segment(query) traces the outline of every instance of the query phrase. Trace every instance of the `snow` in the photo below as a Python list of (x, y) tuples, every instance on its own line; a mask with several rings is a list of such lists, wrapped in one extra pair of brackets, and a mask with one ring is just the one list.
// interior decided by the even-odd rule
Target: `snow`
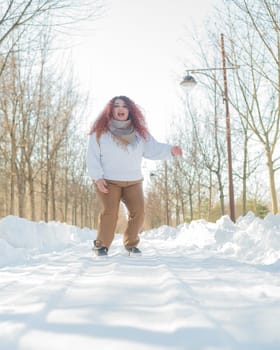
[(244, 217), (240, 217), (235, 225), (227, 216), (222, 217), (215, 223), (199, 220), (182, 224), (175, 228), (165, 226), (142, 233), (140, 247), (143, 252), (143, 257), (127, 257), (122, 246), (122, 236), (117, 233), (107, 258), (97, 258), (92, 255), (90, 243), (97, 233), (93, 230), (80, 228), (56, 222), (33, 222), (10, 215), (0, 220), (0, 349), (7, 350), (78, 350), (99, 349), (142, 350), (280, 350), (279, 320), (280, 316), (280, 215), (269, 214), (264, 220), (255, 217), (251, 212)]

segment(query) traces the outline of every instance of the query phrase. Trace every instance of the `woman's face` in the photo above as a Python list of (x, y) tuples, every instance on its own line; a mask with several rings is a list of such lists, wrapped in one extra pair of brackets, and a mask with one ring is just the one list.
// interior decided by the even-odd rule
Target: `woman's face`
[(112, 114), (114, 119), (122, 121), (126, 121), (128, 118), (129, 114), (129, 110), (127, 104), (121, 99), (116, 99), (113, 104)]

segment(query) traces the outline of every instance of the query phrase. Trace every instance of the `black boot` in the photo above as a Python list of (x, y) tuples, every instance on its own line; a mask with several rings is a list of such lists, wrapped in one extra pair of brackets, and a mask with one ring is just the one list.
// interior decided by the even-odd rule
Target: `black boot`
[(139, 248), (135, 247), (128, 248), (126, 247), (127, 252), (128, 250), (128, 255), (135, 256), (141, 256), (142, 254), (141, 250)]
[(93, 243), (93, 248), (92, 248), (96, 255), (97, 256), (107, 256), (108, 254), (108, 248), (100, 245), (99, 246), (98, 241), (94, 240)]

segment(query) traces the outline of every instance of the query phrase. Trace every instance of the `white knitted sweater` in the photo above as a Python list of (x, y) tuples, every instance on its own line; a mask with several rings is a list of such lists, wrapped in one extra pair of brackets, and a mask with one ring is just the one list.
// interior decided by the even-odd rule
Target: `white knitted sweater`
[(131, 145), (123, 146), (119, 145), (109, 132), (102, 134), (97, 143), (96, 133), (91, 134), (89, 138), (87, 156), (88, 173), (91, 178), (95, 180), (102, 178), (110, 180), (129, 181), (139, 180), (143, 178), (141, 170), (142, 157), (153, 160), (167, 160), (173, 157), (171, 151), (172, 146), (168, 144), (157, 142), (149, 133), (149, 135), (146, 141), (137, 134), (137, 142)]

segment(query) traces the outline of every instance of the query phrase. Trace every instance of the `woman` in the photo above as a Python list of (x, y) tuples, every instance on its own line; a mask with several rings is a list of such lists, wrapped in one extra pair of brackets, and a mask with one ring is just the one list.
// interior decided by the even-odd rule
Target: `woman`
[(166, 160), (183, 154), (180, 147), (170, 145), (157, 142), (148, 131), (143, 114), (134, 102), (126, 96), (117, 96), (110, 100), (94, 123), (90, 131), (87, 158), (89, 175), (95, 183), (98, 197), (102, 205), (102, 209), (100, 214), (96, 240), (93, 243), (93, 249), (98, 256), (106, 255), (113, 240), (117, 222), (120, 200), (124, 203), (128, 211), (128, 224), (123, 236), (124, 247), (130, 254), (142, 254), (137, 246), (139, 242), (139, 233), (142, 228), (144, 220), (144, 195), (143, 197), (141, 167), (142, 157), (155, 160)]

